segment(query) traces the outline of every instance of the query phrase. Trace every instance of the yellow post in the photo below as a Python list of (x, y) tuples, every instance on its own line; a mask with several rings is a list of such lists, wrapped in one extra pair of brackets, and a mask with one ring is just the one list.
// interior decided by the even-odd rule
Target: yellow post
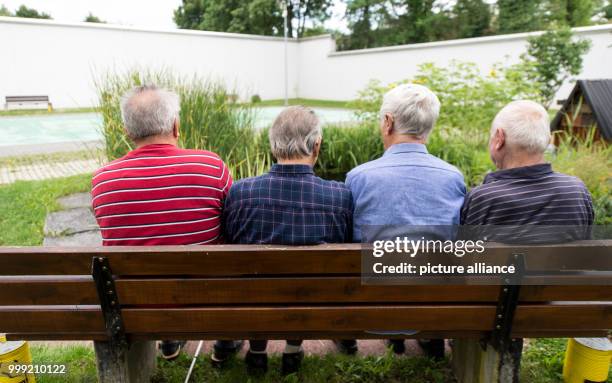
[(599, 382), (605, 382), (607, 381), (612, 355), (612, 343), (606, 338), (577, 338), (568, 340), (563, 371), (564, 383), (582, 383), (586, 381)]

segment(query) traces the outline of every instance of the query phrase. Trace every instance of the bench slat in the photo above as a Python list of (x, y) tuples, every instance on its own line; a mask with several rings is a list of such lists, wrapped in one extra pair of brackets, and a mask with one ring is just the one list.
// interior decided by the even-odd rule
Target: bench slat
[[(182, 247), (118, 247), (96, 248), (0, 248), (0, 275), (83, 275), (90, 273), (91, 257), (101, 255), (108, 257), (114, 273), (120, 275), (201, 275), (212, 276), (312, 274), (323, 275), (358, 275), (361, 270), (361, 244), (329, 244), (309, 247), (293, 247), (262, 245), (225, 245)], [(529, 258), (529, 264), (535, 267), (551, 267), (556, 262), (567, 267), (579, 269), (585, 265), (588, 259), (604, 262), (612, 266), (612, 258), (609, 250), (612, 245), (612, 240), (580, 241), (567, 244), (550, 246), (529, 246), (515, 247), (495, 244), (487, 249), (487, 262), (506, 260), (512, 253), (519, 252), (537, 255)], [(581, 257), (576, 257), (576, 252), (580, 252)]]
[[(179, 305), (268, 304), (341, 303), (380, 303), (461, 302), (497, 302), (500, 286), (415, 286), (401, 285), (392, 287), (376, 285), (362, 285), (359, 277), (304, 277), (300, 278), (210, 278), (180, 279), (176, 278), (160, 279), (120, 279), (115, 281), (120, 303), (125, 306), (152, 305)], [(100, 303), (91, 276), (45, 277), (38, 276), (0, 277), (0, 305), (95, 305)], [(577, 301), (612, 301), (612, 286), (524, 286), (521, 290), (519, 302), (543, 302), (564, 300)]]
[[(465, 305), (398, 305), (390, 306), (241, 307), (152, 309), (124, 309), (123, 314), (127, 334), (220, 333), (244, 333), (246, 328), (251, 332), (298, 332), (311, 331), (325, 333), (345, 332), (369, 330), (374, 331), (414, 330), (429, 331), (487, 331), (491, 329), (495, 312), (495, 306)], [(606, 330), (612, 327), (612, 302), (602, 302), (595, 304), (581, 304), (574, 302), (542, 305), (518, 305), (513, 328), (515, 333), (526, 332), (530, 333), (564, 331), (569, 334), (573, 332)], [(103, 333), (102, 315), (99, 308), (94, 306), (79, 306), (61, 307), (57, 306), (15, 307), (0, 307), (0, 328), (9, 333)]]

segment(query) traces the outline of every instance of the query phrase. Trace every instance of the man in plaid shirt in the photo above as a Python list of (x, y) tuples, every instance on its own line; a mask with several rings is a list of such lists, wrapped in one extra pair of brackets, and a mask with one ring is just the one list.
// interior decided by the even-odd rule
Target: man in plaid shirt
[[(294, 106), (286, 109), (277, 117), (269, 132), (271, 151), (278, 162), (271, 167), (270, 173), (236, 182), (230, 190), (226, 200), (223, 215), (224, 233), (227, 243), (248, 244), (313, 245), (318, 244), (351, 242), (352, 228), (352, 194), (343, 183), (324, 180), (316, 176), (313, 171), (321, 146), (322, 132), (319, 120), (312, 110), (301, 106)], [(253, 373), (267, 371), (266, 341), (250, 341), (250, 348), (245, 357), (248, 370)], [(288, 340), (282, 359), (282, 373), (287, 374), (298, 371), (303, 355), (300, 340)], [(212, 362), (222, 362), (227, 356), (227, 342), (217, 342)], [(356, 351), (355, 341), (349, 344)]]

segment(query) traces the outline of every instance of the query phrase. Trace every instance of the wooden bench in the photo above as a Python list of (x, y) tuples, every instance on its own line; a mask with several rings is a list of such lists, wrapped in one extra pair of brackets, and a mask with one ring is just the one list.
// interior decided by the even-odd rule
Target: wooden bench
[[(517, 373), (517, 359), (510, 346), (512, 337), (606, 336), (612, 327), (612, 273), (567, 276), (575, 283), (577, 278), (586, 284), (591, 277), (610, 282), (606, 285), (548, 285), (511, 286), (507, 285), (411, 286), (363, 285), (360, 278), (361, 256), (359, 243), (302, 247), (226, 245), (190, 247), (62, 248), (0, 248), (0, 330), (13, 340), (94, 340), (100, 382), (145, 382), (155, 367), (155, 339), (303, 339), (388, 338), (383, 332), (404, 332), (411, 329), (420, 331), (408, 338), (456, 338), (452, 358), (456, 374), (460, 382), (511, 382)], [(591, 257), (611, 260), (612, 240), (579, 242), (549, 247), (514, 247), (497, 245), (487, 252), (496, 256), (537, 253), (546, 258), (579, 253)]]
[(14, 109), (52, 109), (52, 105), (49, 99), (49, 96), (39, 95), (41, 96), (5, 96), (5, 107), (7, 110)]

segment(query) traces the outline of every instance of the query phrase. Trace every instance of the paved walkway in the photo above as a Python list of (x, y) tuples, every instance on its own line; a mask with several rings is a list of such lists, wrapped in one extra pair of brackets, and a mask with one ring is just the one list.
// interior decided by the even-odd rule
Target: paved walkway
[[(101, 235), (91, 210), (91, 198), (89, 193), (80, 193), (58, 199), (58, 201), (64, 210), (52, 213), (47, 216), (44, 229), (45, 235), (44, 246), (101, 246)], [(335, 345), (331, 340), (306, 340), (303, 346), (306, 355), (322, 355), (337, 352)], [(359, 355), (381, 355), (387, 352), (383, 340), (359, 340)], [(415, 340), (406, 340), (406, 356), (422, 355), (422, 351)], [(269, 341), (268, 352), (273, 353), (282, 353), (285, 344), (284, 340)], [(188, 341), (185, 349), (188, 354), (193, 355), (197, 347), (198, 340)], [(39, 342), (45, 344), (53, 345), (82, 344), (88, 345), (92, 342)], [(208, 353), (212, 352), (213, 341), (205, 341), (202, 353)], [(241, 353), (243, 355), (247, 347), (245, 346)]]
[(56, 162), (52, 163), (38, 162), (29, 165), (7, 166), (0, 167), (0, 184), (7, 184), (12, 183), (18, 180), (26, 180), (26, 181), (65, 177), (79, 174), (90, 173), (94, 171), (100, 167), (100, 161), (96, 159), (82, 159), (63, 162)]

